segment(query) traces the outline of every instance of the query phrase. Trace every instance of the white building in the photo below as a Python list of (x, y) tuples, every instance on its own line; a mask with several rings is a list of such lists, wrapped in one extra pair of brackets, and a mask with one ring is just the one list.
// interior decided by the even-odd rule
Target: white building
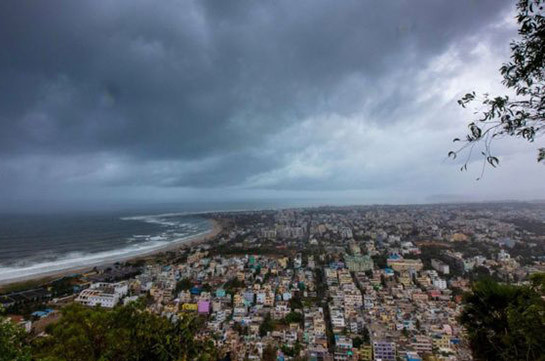
[(333, 328), (336, 329), (341, 330), (345, 328), (345, 321), (343, 311), (337, 308), (334, 308), (330, 309), (330, 318)]
[(432, 259), (431, 262), (432, 267), (439, 272), (443, 274), (449, 274), (450, 270), (448, 265), (441, 261), (436, 259)]
[(502, 262), (510, 260), (510, 258), (511, 258), (509, 253), (505, 252), (505, 250), (501, 249), (497, 256), (498, 260), (498, 261)]
[(75, 300), (75, 301), (87, 306), (94, 306), (99, 305), (106, 308), (113, 308), (128, 292), (128, 284), (125, 282), (120, 282), (118, 283), (97, 283), (93, 284), (87, 289), (82, 291)]
[(432, 283), (434, 287), (438, 289), (443, 290), (447, 288), (447, 284), (446, 280), (439, 278), (433, 278)]

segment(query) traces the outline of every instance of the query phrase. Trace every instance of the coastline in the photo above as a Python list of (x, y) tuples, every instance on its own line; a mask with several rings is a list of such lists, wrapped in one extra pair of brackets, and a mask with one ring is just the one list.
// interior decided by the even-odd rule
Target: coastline
[(79, 267), (70, 267), (63, 269), (49, 271), (37, 274), (23, 276), (4, 280), (0, 280), (0, 291), (8, 287), (24, 283), (34, 283), (38, 286), (39, 284), (46, 283), (59, 278), (74, 274), (84, 273), (89, 271), (96, 267), (109, 265), (120, 262), (136, 261), (146, 259), (151, 259), (159, 255), (177, 250), (183, 248), (196, 246), (208, 242), (219, 234), (224, 228), (217, 219), (207, 218), (213, 224), (209, 231), (186, 238), (177, 239), (161, 247), (147, 251), (134, 255), (115, 257), (111, 259), (105, 260)]

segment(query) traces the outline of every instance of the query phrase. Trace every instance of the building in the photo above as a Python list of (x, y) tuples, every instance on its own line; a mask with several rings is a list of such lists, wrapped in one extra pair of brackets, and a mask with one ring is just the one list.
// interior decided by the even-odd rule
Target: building
[(421, 335), (416, 335), (413, 339), (411, 345), (411, 347), (415, 349), (418, 353), (427, 353), (427, 354), (431, 353), (433, 348), (433, 344), (431, 339), (429, 336)]
[(369, 270), (373, 270), (374, 265), (373, 261), (369, 255), (354, 255), (356, 256), (345, 255), (344, 258), (347, 267), (350, 271), (355, 272), (364, 272)]
[(432, 282), (434, 287), (438, 289), (443, 290), (447, 288), (447, 284), (446, 280), (439, 278), (433, 278)]
[(399, 272), (411, 270), (419, 271), (423, 269), (423, 262), (419, 259), (405, 259), (398, 257), (391, 257), (387, 259), (387, 265), (394, 270)]
[(99, 305), (106, 308), (112, 308), (128, 293), (128, 285), (126, 282), (112, 283), (107, 283), (102, 282), (93, 284), (87, 289), (82, 291), (74, 301), (87, 306), (94, 306)]
[(410, 351), (406, 353), (405, 360), (408, 361), (422, 361), (422, 358), (415, 352)]
[(202, 301), (198, 301), (197, 307), (199, 315), (200, 314), (208, 314), (210, 311), (210, 302), (208, 301), (200, 300)]
[(498, 261), (502, 262), (509, 261), (511, 257), (510, 258), (510, 254), (505, 251), (506, 250), (501, 249), (497, 257)]
[(396, 361), (396, 345), (394, 342), (378, 341), (373, 341), (373, 347), (374, 361)]
[(432, 259), (431, 262), (432, 267), (439, 272), (446, 275), (447, 274), (449, 274), (450, 270), (448, 265), (441, 261), (436, 259)]

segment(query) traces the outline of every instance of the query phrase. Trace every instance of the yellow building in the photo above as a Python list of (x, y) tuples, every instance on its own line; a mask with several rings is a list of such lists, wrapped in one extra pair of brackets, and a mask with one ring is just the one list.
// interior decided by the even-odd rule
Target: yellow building
[(439, 349), (444, 348), (450, 348), (450, 337), (447, 335), (442, 335), (442, 337), (438, 338), (433, 338), (433, 345), (434, 347)]
[(468, 240), (468, 236), (462, 233), (454, 233), (450, 238), (451, 241), (454, 242), (461, 242), (466, 241)]
[(372, 346), (370, 345), (363, 345), (358, 349), (357, 348), (356, 353), (361, 361), (372, 361), (373, 357), (372, 350)]
[(238, 293), (233, 296), (233, 303), (235, 306), (242, 305), (243, 303), (243, 298), (241, 294), (239, 293)]
[(278, 259), (278, 264), (283, 268), (287, 268), (288, 263), (288, 259), (287, 257), (283, 257)]
[(412, 280), (408, 274), (407, 273), (403, 273), (399, 278), (399, 282), (405, 286), (410, 286), (412, 284)]
[(198, 305), (195, 303), (186, 303), (182, 305), (182, 309), (183, 311), (192, 312), (197, 312), (198, 308)]

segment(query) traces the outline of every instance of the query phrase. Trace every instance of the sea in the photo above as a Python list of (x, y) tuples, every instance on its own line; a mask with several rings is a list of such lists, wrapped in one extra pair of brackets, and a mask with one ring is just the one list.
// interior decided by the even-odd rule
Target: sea
[(209, 212), (279, 208), (302, 204), (271, 202), (230, 202), (228, 203), (207, 203), (172, 205), (158, 205), (115, 210), (71, 211), (57, 211), (49, 213), (8, 213), (0, 214), (0, 283), (7, 283), (17, 280), (36, 277), (54, 272), (109, 263), (148, 253), (176, 242), (183, 242), (204, 235), (212, 230), (213, 222), (205, 215)]
[(201, 216), (174, 213), (130, 216), (108, 213), (110, 214), (67, 214), (45, 215), (0, 215), (0, 282), (36, 275), (119, 260), (153, 251), (166, 246), (173, 242), (181, 242), (205, 234), (211, 230), (211, 221)]

